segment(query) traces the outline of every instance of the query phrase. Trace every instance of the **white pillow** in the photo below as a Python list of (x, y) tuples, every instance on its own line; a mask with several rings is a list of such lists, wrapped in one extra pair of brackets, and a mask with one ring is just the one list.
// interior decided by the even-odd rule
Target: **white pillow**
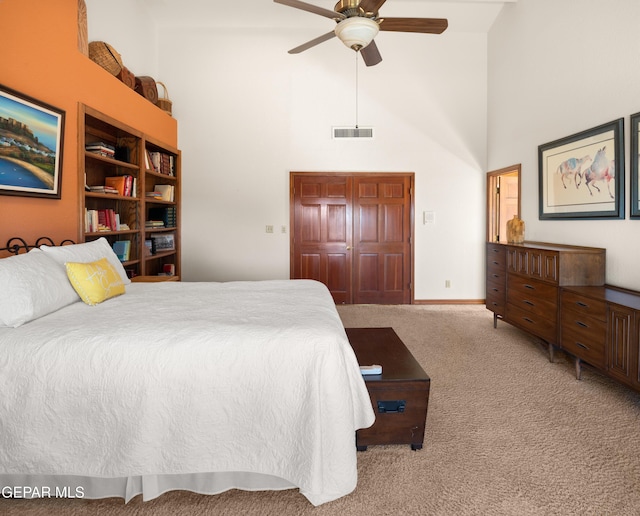
[(41, 317), (79, 300), (78, 296), (67, 278), (65, 271), (38, 249), (34, 249), (28, 253), (0, 259), (0, 315), (0, 326), (11, 327), (17, 327), (27, 322)]
[(97, 261), (105, 256), (111, 264), (122, 278), (123, 284), (130, 284), (131, 282), (126, 273), (122, 264), (106, 239), (102, 237), (94, 241), (78, 244), (57, 246), (55, 247), (44, 245), (39, 247), (48, 256), (60, 264), (62, 270), (66, 276), (65, 262), (76, 262), (87, 263)]

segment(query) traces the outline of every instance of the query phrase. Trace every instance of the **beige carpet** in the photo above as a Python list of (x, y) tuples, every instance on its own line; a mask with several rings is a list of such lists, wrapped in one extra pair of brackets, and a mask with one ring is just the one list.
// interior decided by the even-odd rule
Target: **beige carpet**
[(407, 446), (372, 447), (359, 455), (359, 485), (351, 495), (314, 509), (297, 491), (254, 493), (232, 491), (213, 497), (180, 492), (166, 494), (151, 502), (141, 502), (139, 497), (125, 506), (121, 500), (51, 500), (21, 501), (0, 499), (0, 513), (28, 515), (209, 515), (444, 515), (640, 515), (640, 396), (586, 368), (580, 381), (575, 380), (572, 362), (559, 352), (553, 364), (539, 342), (501, 321), (494, 330), (490, 313), (480, 306), (382, 306), (339, 306), (345, 327), (392, 326), (432, 378), (424, 449), (414, 452)]

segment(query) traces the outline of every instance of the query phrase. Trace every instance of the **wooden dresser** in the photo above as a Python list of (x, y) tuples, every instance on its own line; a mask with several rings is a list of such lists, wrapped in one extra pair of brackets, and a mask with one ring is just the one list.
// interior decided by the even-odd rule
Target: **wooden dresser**
[(549, 346), (550, 359), (553, 360), (553, 347), (559, 345), (559, 302), (560, 288), (564, 286), (605, 285), (605, 249), (536, 242), (526, 242), (522, 244), (511, 244), (487, 243), (486, 294), (486, 307), (494, 313), (494, 327), (499, 318), (544, 340)]
[(561, 311), (560, 346), (575, 358), (576, 377), (580, 378), (582, 361), (587, 363), (609, 376), (640, 392), (640, 292), (633, 291), (607, 285), (599, 287), (564, 287), (561, 292)]
[(509, 244), (487, 243), (486, 278), (486, 307), (494, 313), (494, 328), (499, 318), (548, 342), (550, 357), (552, 361), (554, 347), (558, 347), (574, 358), (576, 377), (580, 379), (582, 363), (588, 364), (604, 374), (635, 390), (640, 392), (640, 292), (605, 284), (605, 249), (530, 242), (522, 244)]

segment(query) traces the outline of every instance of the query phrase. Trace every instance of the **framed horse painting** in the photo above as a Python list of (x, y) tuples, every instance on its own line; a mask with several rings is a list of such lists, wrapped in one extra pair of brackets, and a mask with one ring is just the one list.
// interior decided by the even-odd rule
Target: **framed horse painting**
[(636, 219), (640, 219), (640, 162), (640, 113), (636, 113), (630, 117), (631, 145), (630, 151), (631, 173), (631, 192), (630, 199), (631, 203), (630, 212), (630, 218)]
[(539, 146), (538, 151), (539, 177), (539, 219), (624, 219), (624, 119), (620, 118), (609, 123)]

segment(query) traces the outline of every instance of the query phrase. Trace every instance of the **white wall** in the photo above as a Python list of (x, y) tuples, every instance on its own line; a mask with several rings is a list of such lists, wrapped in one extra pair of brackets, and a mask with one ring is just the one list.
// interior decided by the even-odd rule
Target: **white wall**
[[(375, 138), (369, 141), (334, 141), (331, 137), (331, 126), (355, 125), (355, 54), (335, 39), (298, 56), (287, 55), (287, 50), (323, 32), (301, 28), (265, 26), (231, 28), (218, 18), (197, 25), (167, 24), (158, 31), (158, 75), (168, 86), (179, 127), (179, 145), (183, 152), (183, 276), (185, 280), (221, 280), (289, 278), (289, 171), (395, 171), (416, 173), (415, 299), (480, 299), (484, 297), (484, 181), (486, 166), (487, 34), (449, 31), (440, 36), (382, 33), (376, 40), (385, 61), (371, 69), (359, 64), (359, 126), (374, 126)], [(428, 227), (422, 224), (422, 211), (435, 211), (436, 224)], [(267, 223), (276, 227), (274, 235), (265, 233)], [(450, 280), (452, 288), (445, 288), (445, 280)]]
[[(359, 124), (374, 127), (376, 138), (370, 141), (332, 141), (331, 126), (355, 124), (355, 55), (334, 40), (299, 57), (286, 54), (293, 41), (305, 41), (309, 34), (299, 31), (296, 38), (270, 29), (164, 29), (160, 44), (162, 74), (171, 77), (176, 117), (180, 120), (180, 145), (183, 151), (184, 218), (184, 278), (213, 280), (287, 278), (289, 273), (289, 234), (265, 234), (265, 225), (289, 226), (288, 171), (412, 171), (416, 173), (416, 211), (420, 220), (423, 209), (436, 211), (436, 226), (416, 225), (416, 298), (483, 298), (481, 275), (483, 227), (481, 222), (485, 152), (486, 65), (484, 36), (446, 35), (418, 48), (408, 49), (409, 59), (403, 58), (403, 47), (399, 37), (379, 41), (385, 64), (359, 70)], [(453, 288), (444, 290), (445, 279), (450, 279)]]
[[(526, 239), (601, 247), (607, 248), (607, 282), (640, 290), (640, 276), (637, 272), (637, 257), (640, 253), (640, 220), (629, 220), (629, 115), (640, 111), (638, 88), (640, 81), (640, 40), (637, 35), (640, 24), (640, 3), (636, 0), (592, 0), (577, 2), (570, 0), (521, 0), (504, 8), (489, 33), (488, 163), (490, 171), (517, 163), (522, 163), (522, 217), (526, 224)], [(621, 118), (625, 117), (626, 220), (612, 220), (538, 221), (538, 173), (537, 150), (539, 145)]]
[(151, 76), (159, 80), (163, 80), (158, 75), (156, 28), (150, 17), (149, 10), (142, 4), (128, 0), (85, 0), (87, 12), (88, 41), (104, 41), (108, 43), (121, 55), (124, 66), (137, 76)]

